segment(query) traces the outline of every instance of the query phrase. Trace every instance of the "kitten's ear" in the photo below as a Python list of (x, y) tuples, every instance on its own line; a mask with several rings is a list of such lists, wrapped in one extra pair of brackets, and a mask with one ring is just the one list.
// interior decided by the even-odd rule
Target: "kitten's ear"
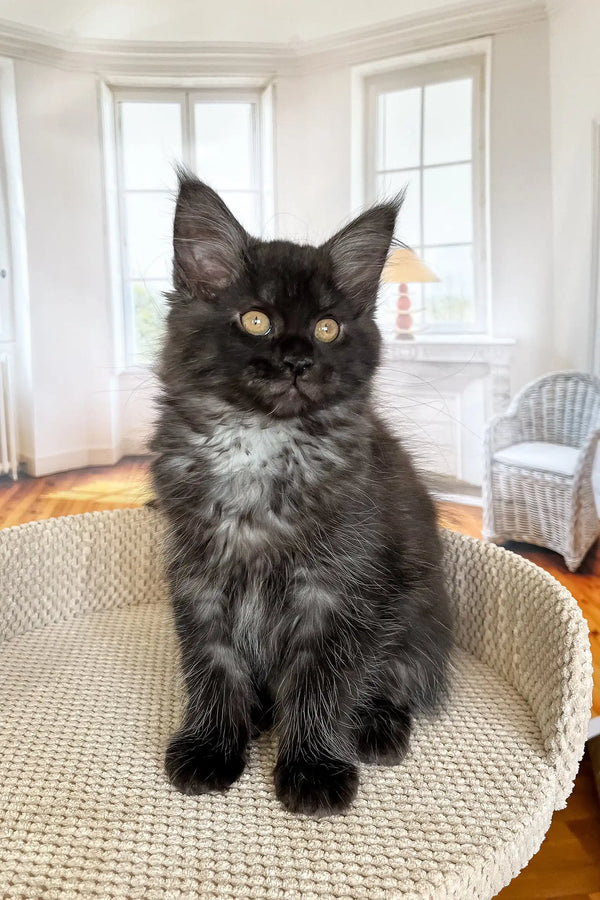
[(403, 199), (400, 195), (395, 200), (372, 207), (353, 220), (323, 245), (322, 249), (328, 252), (332, 264), (334, 281), (346, 296), (362, 311), (373, 308), (376, 300), (379, 280), (393, 236), (396, 218)]
[(240, 274), (244, 264), (244, 255), (249, 236), (232, 214), (219, 195), (207, 185), (184, 170), (178, 170), (179, 190), (175, 214), (173, 240), (174, 248), (174, 262), (173, 277), (175, 289), (194, 293), (198, 291), (210, 296), (227, 286)]

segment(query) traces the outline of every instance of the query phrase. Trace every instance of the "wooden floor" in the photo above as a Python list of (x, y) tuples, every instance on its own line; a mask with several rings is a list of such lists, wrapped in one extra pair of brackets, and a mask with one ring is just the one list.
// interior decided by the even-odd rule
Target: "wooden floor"
[[(600, 807), (587, 752), (567, 808), (556, 813), (542, 848), (526, 869), (498, 896), (505, 900), (600, 900)], [(130, 458), (113, 467), (93, 468), (36, 479), (24, 478), (16, 483), (0, 478), (0, 528), (35, 520), (90, 511), (139, 506), (150, 498), (146, 460)], [(600, 550), (594, 547), (578, 574), (570, 574), (557, 554), (521, 545), (514, 545), (513, 549), (549, 571), (573, 593), (589, 623), (594, 664), (593, 714), (600, 715)], [(448, 527), (477, 537), (481, 535), (481, 511), (477, 508), (443, 503), (440, 512), (442, 523)]]

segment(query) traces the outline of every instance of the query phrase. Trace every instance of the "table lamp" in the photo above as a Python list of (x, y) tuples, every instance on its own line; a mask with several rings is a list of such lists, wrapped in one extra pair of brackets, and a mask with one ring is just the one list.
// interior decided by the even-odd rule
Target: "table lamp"
[(408, 291), (408, 283), (426, 283), (439, 282), (440, 280), (419, 258), (410, 248), (398, 248), (391, 253), (383, 269), (382, 278), (383, 283), (397, 283), (399, 287), (397, 303), (396, 330), (398, 339), (414, 339), (415, 336), (413, 314), (422, 312), (423, 308), (417, 309), (412, 308), (411, 301)]

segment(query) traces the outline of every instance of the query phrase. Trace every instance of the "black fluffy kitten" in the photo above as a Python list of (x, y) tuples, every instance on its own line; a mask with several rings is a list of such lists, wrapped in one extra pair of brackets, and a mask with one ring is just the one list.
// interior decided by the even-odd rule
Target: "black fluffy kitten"
[(244, 771), (249, 739), (273, 724), (280, 742), (274, 781), (278, 798), (290, 811), (317, 814), (339, 812), (351, 803), (358, 785), (357, 761), (396, 764), (406, 752), (413, 713), (433, 708), (444, 687), (452, 633), (434, 507), (404, 450), (373, 411), (370, 385), (379, 360), (380, 338), (373, 316), (380, 273), (393, 235), (397, 204), (380, 204), (361, 215), (320, 248), (281, 241), (263, 242), (249, 236), (214, 191), (193, 177), (182, 174), (174, 227), (174, 283), (160, 373), (163, 387), (160, 418), (153, 444), (156, 495), (169, 523), (168, 572), (188, 696), (184, 721), (167, 748), (166, 770), (173, 785), (188, 794), (227, 789)]

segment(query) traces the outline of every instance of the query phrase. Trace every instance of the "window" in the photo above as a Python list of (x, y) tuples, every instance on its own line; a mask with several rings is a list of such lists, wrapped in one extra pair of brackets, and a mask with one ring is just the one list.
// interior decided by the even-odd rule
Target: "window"
[[(429, 332), (483, 332), (486, 328), (486, 283), (484, 108), (484, 58), (473, 58), (397, 71), (373, 77), (367, 81), (367, 116), (366, 193), (370, 201), (389, 197), (406, 188), (406, 199), (398, 221), (397, 237), (412, 248), (440, 278), (439, 283), (409, 286), (412, 303), (416, 328)], [(382, 288), (380, 320), (384, 332), (393, 333), (397, 290), (393, 285)]]
[(219, 192), (248, 231), (255, 234), (262, 233), (265, 216), (261, 174), (260, 94), (234, 92), (164, 92), (115, 91), (115, 99), (119, 197), (126, 356), (128, 364), (142, 364), (151, 361), (155, 355), (162, 331), (165, 308), (164, 292), (171, 289), (172, 231), (176, 189), (175, 163), (182, 162)]

